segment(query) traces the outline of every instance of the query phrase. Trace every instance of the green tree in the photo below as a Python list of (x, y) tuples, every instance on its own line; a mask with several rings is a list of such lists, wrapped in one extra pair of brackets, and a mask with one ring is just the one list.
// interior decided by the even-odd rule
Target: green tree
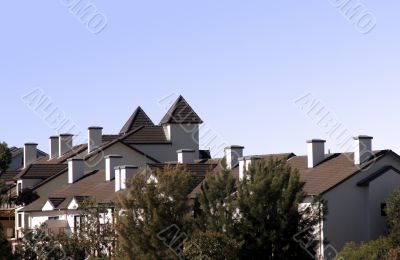
[(7, 143), (3, 142), (1, 143), (0, 144), (0, 172), (4, 172), (8, 169), (9, 165), (10, 164), (12, 159), (12, 155), (10, 150), (8, 147)]
[(76, 227), (75, 232), (62, 234), (56, 237), (56, 240), (61, 244), (66, 256), (72, 259), (110, 259), (114, 253), (114, 248), (116, 237), (113, 221), (113, 217), (109, 210), (113, 211), (114, 207), (113, 203), (102, 204), (98, 204), (95, 200), (88, 198), (80, 204), (79, 209), (81, 222), (78, 227)]
[(339, 260), (341, 256), (342, 258), (348, 260), (368, 260), (383, 259), (381, 260), (387, 259), (387, 255), (389, 251), (392, 247), (391, 241), (386, 237), (382, 237), (377, 240), (372, 241), (358, 245), (356, 243), (352, 242), (345, 245), (342, 251), (339, 255)]
[(400, 188), (397, 188), (392, 194), (387, 201), (386, 214), (387, 212), (388, 218), (390, 234), (390, 237), (395, 245), (400, 245)]
[(31, 203), (39, 198), (39, 196), (36, 191), (34, 191), (31, 189), (27, 188), (22, 191), (15, 200), (15, 204), (19, 206), (22, 206), (27, 205)]
[[(7, 259), (11, 259), (11, 247), (6, 237), (6, 234), (4, 233), (4, 229), (1, 223), (0, 224), (0, 260)], [(1, 181), (0, 184), (0, 205), (2, 205), (6, 196), (4, 196), (7, 192), (8, 189), (6, 187)]]
[(187, 199), (188, 189), (190, 181), (189, 174), (181, 165), (176, 167), (167, 167), (160, 171), (154, 173), (156, 181), (149, 180), (146, 172), (139, 173), (136, 177), (131, 180), (126, 191), (118, 197), (118, 207), (120, 211), (117, 222), (117, 226), (119, 250), (119, 257), (125, 259), (177, 259), (182, 256), (183, 244), (190, 233), (191, 225), (191, 218)]
[(39, 259), (65, 259), (65, 254), (59, 241), (52, 235), (47, 232), (47, 226), (45, 224), (34, 230), (25, 230), (23, 233), (23, 238), (20, 239), (18, 244), (15, 249), (14, 255), (14, 259), (34, 260)]
[[(246, 178), (238, 182), (235, 188), (230, 171), (224, 169), (218, 174), (213, 176), (209, 175), (203, 185), (203, 193), (200, 197), (199, 218), (205, 225), (206, 230), (222, 234), (242, 245), (239, 251), (238, 259), (303, 259), (312, 258), (315, 247), (318, 243), (318, 238), (313, 235), (323, 215), (323, 202), (317, 199), (311, 202), (306, 206), (300, 207), (307, 197), (303, 191), (304, 183), (300, 181), (298, 172), (290, 168), (284, 160), (263, 161), (254, 164), (246, 173)], [(309, 246), (304, 249), (304, 245)]]
[(237, 256), (242, 245), (234, 239), (228, 237), (222, 232), (215, 232), (207, 231), (205, 232), (197, 232), (192, 235), (190, 240), (185, 243), (185, 254), (186, 259), (202, 259), (225, 260), (233, 260), (237, 259)]

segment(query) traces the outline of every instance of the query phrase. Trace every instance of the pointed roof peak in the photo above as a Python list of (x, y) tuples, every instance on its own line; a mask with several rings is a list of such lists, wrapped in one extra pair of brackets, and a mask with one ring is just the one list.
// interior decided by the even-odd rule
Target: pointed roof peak
[(129, 132), (142, 126), (154, 126), (154, 124), (144, 111), (139, 105), (124, 125), (120, 132), (120, 134), (124, 134)]
[(161, 121), (159, 125), (170, 124), (202, 124), (203, 122), (202, 120), (188, 103), (182, 95), (180, 95)]

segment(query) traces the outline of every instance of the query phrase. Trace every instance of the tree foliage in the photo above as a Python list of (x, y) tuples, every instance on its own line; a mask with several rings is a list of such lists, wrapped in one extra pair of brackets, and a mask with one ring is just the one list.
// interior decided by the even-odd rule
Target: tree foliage
[[(310, 258), (314, 251), (318, 238), (312, 239), (323, 213), (322, 202), (318, 200), (312, 201), (306, 206), (300, 207), (306, 198), (303, 188), (305, 184), (300, 181), (298, 172), (290, 168), (285, 161), (275, 160), (257, 162), (246, 173), (246, 178), (238, 183), (236, 187), (230, 171), (223, 169), (216, 175), (209, 175), (205, 181), (200, 199), (200, 208), (199, 219), (204, 224), (199, 226), (206, 230), (222, 234), (242, 245), (239, 251), (238, 259), (281, 259)], [(299, 241), (311, 242), (308, 251), (304, 249)]]
[(392, 194), (387, 201), (386, 214), (387, 212), (388, 217), (390, 236), (394, 244), (400, 245), (400, 188), (397, 188)]
[(114, 204), (99, 204), (94, 200), (89, 198), (80, 203), (78, 210), (80, 213), (81, 222), (78, 227), (75, 227), (75, 232), (71, 233), (61, 234), (57, 238), (63, 248), (65, 255), (73, 259), (111, 259), (111, 256), (115, 253), (114, 248), (116, 237), (113, 221), (113, 217), (109, 210), (114, 210)]
[(1, 143), (0, 144), (0, 172), (3, 172), (7, 170), (12, 159), (12, 155), (10, 150), (8, 147), (7, 143), (3, 142)]
[(27, 188), (22, 191), (15, 200), (15, 204), (19, 206), (22, 206), (27, 205), (31, 203), (39, 198), (39, 196), (36, 191), (34, 191), (31, 189)]
[(182, 243), (190, 232), (190, 221), (189, 208), (186, 197), (187, 197), (189, 184), (189, 175), (182, 166), (168, 167), (160, 171), (154, 173), (155, 180), (151, 180), (146, 172), (143, 172), (131, 180), (126, 191), (118, 197), (118, 206), (121, 211), (118, 217), (117, 225), (117, 229), (119, 241), (119, 257), (125, 259), (177, 259), (181, 253), (183, 247)]

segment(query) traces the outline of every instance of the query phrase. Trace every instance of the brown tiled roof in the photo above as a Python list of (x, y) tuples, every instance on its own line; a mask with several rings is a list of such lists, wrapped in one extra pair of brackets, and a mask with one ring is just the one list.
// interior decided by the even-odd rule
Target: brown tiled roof
[(14, 178), (15, 180), (20, 179), (46, 179), (60, 172), (61, 172), (67, 168), (67, 164), (31, 164), (28, 168), (22, 171), (17, 175)]
[(171, 143), (167, 140), (164, 130), (165, 129), (161, 126), (149, 126), (145, 127), (141, 127), (136, 131), (125, 138), (124, 138), (123, 142), (127, 144), (167, 144)]
[(374, 151), (375, 157), (359, 166), (354, 164), (354, 153), (331, 154), (320, 164), (313, 168), (309, 169), (308, 166), (307, 156), (295, 156), (288, 160), (288, 164), (293, 168), (298, 170), (300, 174), (301, 180), (305, 182), (304, 190), (307, 194), (314, 195), (318, 195), (328, 191), (355, 174), (359, 173), (361, 168), (365, 168), (371, 165), (391, 151), (387, 150), (381, 151)]
[(125, 134), (139, 127), (144, 126), (154, 126), (154, 124), (152, 121), (143, 110), (140, 106), (134, 111), (134, 112), (125, 124), (120, 131), (120, 134)]
[(202, 120), (191, 107), (182, 96), (179, 96), (179, 97), (172, 106), (161, 121), (159, 125), (170, 124), (202, 124), (203, 122)]
[(86, 174), (83, 178), (72, 184), (67, 184), (61, 187), (44, 198), (40, 198), (34, 202), (24, 208), (24, 211), (40, 211), (46, 202), (48, 198), (65, 198), (62, 203), (59, 204), (57, 208), (60, 209), (66, 209), (68, 205), (74, 197), (79, 199), (80, 198), (84, 198), (91, 197), (95, 198), (97, 202), (101, 202), (106, 203), (112, 201), (114, 201), (117, 195), (115, 191), (115, 184), (114, 180), (107, 182), (105, 180), (105, 171), (97, 171), (90, 173)]
[(9, 181), (14, 181), (14, 177), (16, 176), (21, 172), (19, 171), (8, 171), (0, 173), (0, 181), (8, 182)]
[(102, 137), (102, 141), (103, 143), (112, 141), (120, 137), (120, 135), (103, 135)]

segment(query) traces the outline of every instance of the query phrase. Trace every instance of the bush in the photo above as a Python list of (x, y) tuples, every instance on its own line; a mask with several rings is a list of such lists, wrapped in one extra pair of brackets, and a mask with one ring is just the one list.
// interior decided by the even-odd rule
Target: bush
[(226, 260), (237, 259), (237, 255), (241, 246), (242, 245), (235, 240), (226, 236), (225, 234), (221, 233), (207, 231), (205, 232), (199, 232), (193, 235), (192, 239), (187, 243), (185, 245), (185, 257), (188, 259), (203, 259)]
[(390, 260), (400, 260), (400, 247), (397, 248), (393, 249), (392, 249), (389, 251), (387, 259)]
[(388, 238), (382, 237), (377, 240), (366, 243), (359, 245), (353, 242), (346, 244), (339, 256), (338, 259), (342, 258), (348, 260), (367, 260), (372, 259), (370, 260), (381, 259), (386, 259), (388, 254), (392, 247), (392, 243)]

